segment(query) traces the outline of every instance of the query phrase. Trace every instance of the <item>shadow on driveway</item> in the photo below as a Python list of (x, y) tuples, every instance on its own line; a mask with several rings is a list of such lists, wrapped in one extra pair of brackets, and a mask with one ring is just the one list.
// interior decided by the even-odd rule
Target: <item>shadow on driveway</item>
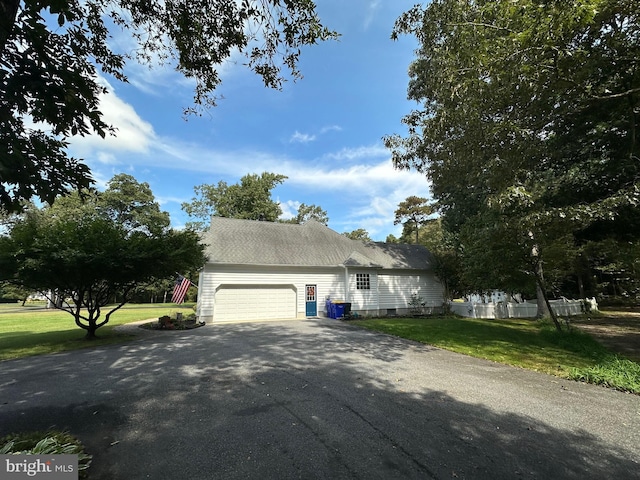
[(333, 478), (387, 479), (392, 478), (551, 478), (566, 479), (639, 478), (640, 402), (637, 397), (475, 359), (327, 320), (298, 322), (210, 325), (196, 330), (148, 337), (123, 346), (101, 348), (0, 363), (0, 433), (55, 427), (77, 435), (94, 455), (90, 479)]

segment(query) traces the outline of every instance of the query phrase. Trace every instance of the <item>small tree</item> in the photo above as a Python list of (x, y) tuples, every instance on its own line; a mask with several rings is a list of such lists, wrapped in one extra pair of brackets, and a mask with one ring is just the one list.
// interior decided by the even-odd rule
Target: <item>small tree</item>
[[(77, 326), (85, 330), (87, 339), (95, 339), (97, 329), (108, 323), (110, 316), (130, 300), (138, 285), (144, 282), (173, 276), (175, 272), (193, 269), (203, 264), (203, 248), (196, 233), (189, 231), (176, 231), (171, 229), (135, 228), (108, 215), (100, 194), (92, 195), (84, 202), (75, 194), (58, 200), (55, 205), (38, 209), (33, 207), (19, 220), (12, 225), (8, 234), (0, 238), (0, 279), (41, 292), (58, 308), (71, 314)], [(117, 303), (105, 309), (116, 297)], [(50, 292), (55, 292), (58, 303)]]

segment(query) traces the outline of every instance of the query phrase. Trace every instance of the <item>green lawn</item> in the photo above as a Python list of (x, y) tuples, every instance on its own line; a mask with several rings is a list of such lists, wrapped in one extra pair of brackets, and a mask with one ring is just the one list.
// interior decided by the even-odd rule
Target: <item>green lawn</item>
[(552, 326), (530, 320), (495, 320), (475, 319), (447, 316), (448, 317), (372, 319), (351, 322), (365, 328), (413, 340), (463, 354), (568, 378), (600, 384), (635, 393), (640, 394), (640, 364), (619, 358), (588, 335), (574, 329), (570, 332), (557, 332)]
[(70, 314), (57, 310), (48, 310), (31, 306), (21, 307), (21, 304), (0, 304), (0, 361), (14, 358), (51, 353), (123, 342), (132, 339), (132, 336), (120, 334), (114, 331), (115, 326), (140, 320), (152, 319), (182, 311), (186, 315), (193, 313), (192, 304), (181, 305), (165, 304), (126, 305), (111, 316), (109, 323), (97, 330), (98, 339), (90, 341), (84, 340), (85, 331), (76, 326), (73, 318)]

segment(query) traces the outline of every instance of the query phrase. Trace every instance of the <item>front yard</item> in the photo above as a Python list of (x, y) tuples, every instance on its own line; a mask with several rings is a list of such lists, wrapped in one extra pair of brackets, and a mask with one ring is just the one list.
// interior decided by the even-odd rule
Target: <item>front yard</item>
[[(471, 319), (454, 316), (443, 317), (367, 319), (351, 322), (362, 327), (417, 341), (452, 351), (480, 358), (576, 380), (599, 384), (640, 395), (640, 364), (606, 347), (589, 334), (574, 326), (567, 332), (558, 332), (550, 325), (538, 321), (518, 319), (500, 320)], [(640, 317), (636, 325), (640, 331)]]
[(146, 319), (157, 319), (162, 316), (183, 312), (185, 316), (193, 312), (192, 305), (156, 304), (137, 305), (133, 304), (126, 305), (112, 315), (109, 323), (97, 330), (98, 339), (90, 341), (84, 339), (85, 331), (75, 325), (73, 317), (68, 313), (58, 310), (46, 310), (43, 305), (37, 307), (29, 306), (22, 307), (18, 304), (3, 304), (0, 308), (0, 361), (34, 355), (46, 354), (124, 342), (135, 337), (114, 331), (115, 326)]

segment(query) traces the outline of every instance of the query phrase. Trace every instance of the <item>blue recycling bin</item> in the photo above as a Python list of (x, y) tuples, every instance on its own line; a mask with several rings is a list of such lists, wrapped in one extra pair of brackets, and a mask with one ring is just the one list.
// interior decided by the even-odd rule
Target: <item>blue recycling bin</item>
[(345, 303), (337, 303), (333, 304), (335, 310), (335, 314), (332, 318), (336, 319), (340, 318), (344, 316), (345, 307)]
[(335, 302), (327, 300), (325, 305), (326, 313), (329, 318), (336, 319), (342, 318), (346, 315), (350, 314), (351, 303), (345, 302)]
[(335, 311), (334, 304), (329, 300), (327, 300), (325, 306), (327, 317), (331, 318), (335, 318)]

